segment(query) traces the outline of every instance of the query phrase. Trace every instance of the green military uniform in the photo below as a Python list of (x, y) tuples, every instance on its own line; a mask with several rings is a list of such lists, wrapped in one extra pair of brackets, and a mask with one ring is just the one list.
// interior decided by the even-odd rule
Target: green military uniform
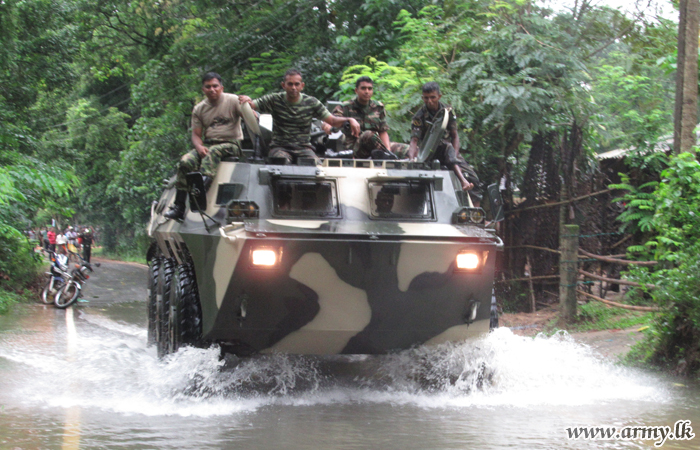
[(239, 142), (242, 138), (242, 134), (240, 122), (240, 105), (238, 95), (223, 93), (216, 104), (212, 104), (207, 98), (194, 107), (192, 114), (191, 125), (193, 129), (202, 129), (202, 139), (205, 146), (209, 149), (209, 152), (203, 159), (194, 148), (180, 158), (175, 185), (177, 189), (186, 190), (187, 186), (186, 174), (192, 172), (199, 171), (204, 175), (214, 179), (220, 161), (226, 156), (240, 156), (241, 152)]
[(281, 157), (286, 159), (289, 164), (295, 162), (300, 158), (310, 158), (319, 161), (310, 142), (311, 123), (314, 118), (324, 120), (331, 115), (321, 102), (314, 97), (301, 93), (299, 101), (295, 103), (288, 102), (285, 91), (264, 96), (253, 101), (254, 106), (259, 112), (272, 114), (273, 120), (273, 135), (268, 157)]
[(383, 104), (370, 99), (368, 105), (362, 105), (356, 98), (351, 101), (347, 101), (335, 108), (333, 112), (333, 116), (353, 118), (360, 124), (361, 134), (359, 138), (353, 136), (349, 129), (342, 129), (345, 136), (345, 148), (353, 150), (355, 158), (365, 159), (370, 158), (372, 150), (379, 149), (389, 150), (396, 154), (399, 158), (404, 158), (408, 148), (407, 144), (391, 143), (391, 149), (386, 149), (383, 143), (379, 137), (379, 133), (388, 131), (389, 129), (386, 119), (386, 112)]
[[(453, 132), (457, 133), (457, 121), (453, 110), (450, 110), (448, 123), (443, 135), (442, 141), (429, 161), (438, 160), (443, 165), (451, 168), (455, 165), (459, 166), (467, 180), (474, 185), (473, 189), (469, 191), (470, 196), (476, 200), (481, 200), (483, 193), (480, 182), (476, 173), (472, 166), (467, 163), (459, 152), (459, 150), (454, 148), (451, 142), (451, 137)], [(441, 101), (437, 110), (432, 113), (424, 104), (413, 117), (412, 122), (411, 138), (418, 138), (419, 142), (422, 141), (426, 134), (430, 129), (438, 112), (447, 107)]]

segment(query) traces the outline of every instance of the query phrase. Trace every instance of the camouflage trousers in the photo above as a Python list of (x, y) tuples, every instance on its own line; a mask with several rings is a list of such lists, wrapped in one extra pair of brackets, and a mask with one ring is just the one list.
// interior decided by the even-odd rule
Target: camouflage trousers
[(409, 146), (406, 144), (390, 142), (390, 149), (386, 149), (377, 132), (368, 130), (362, 133), (356, 142), (353, 148), (353, 154), (356, 159), (369, 159), (373, 150), (378, 149), (389, 150), (393, 153), (400, 159), (405, 159), (406, 157)]
[(268, 158), (283, 158), (286, 160), (286, 164), (292, 164), (297, 162), (299, 158), (310, 158), (315, 160), (317, 165), (320, 161), (318, 157), (311, 146), (301, 145), (275, 145), (270, 150), (268, 154)]
[(218, 165), (224, 157), (241, 155), (241, 150), (238, 142), (226, 142), (226, 143), (207, 145), (209, 152), (203, 159), (194, 148), (181, 157), (178, 167), (175, 185), (176, 189), (187, 190), (187, 184), (186, 175), (191, 172), (199, 171), (204, 175), (213, 178), (216, 176)]

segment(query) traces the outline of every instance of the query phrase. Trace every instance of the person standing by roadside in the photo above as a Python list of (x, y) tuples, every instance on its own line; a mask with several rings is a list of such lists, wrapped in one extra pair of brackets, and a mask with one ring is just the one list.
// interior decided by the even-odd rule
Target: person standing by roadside
[(55, 249), (62, 250), (66, 254), (68, 253), (67, 249), (67, 245), (68, 241), (66, 235), (62, 232), (59, 231), (56, 235), (55, 242)]
[(56, 239), (57, 235), (54, 227), (51, 227), (47, 232), (47, 238), (48, 242), (47, 251), (51, 252), (55, 252), (56, 250)]
[(90, 263), (91, 253), (91, 248), (93, 241), (93, 236), (91, 231), (89, 228), (85, 228), (81, 234), (79, 235), (82, 240), (83, 258), (86, 262)]

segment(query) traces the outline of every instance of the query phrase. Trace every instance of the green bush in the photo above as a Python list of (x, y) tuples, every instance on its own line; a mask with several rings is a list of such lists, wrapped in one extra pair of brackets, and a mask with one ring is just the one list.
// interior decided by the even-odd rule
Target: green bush
[(16, 290), (32, 284), (35, 280), (37, 271), (42, 262), (41, 255), (34, 252), (34, 245), (22, 237), (10, 236), (0, 236), (0, 274), (0, 288)]
[(694, 154), (685, 153), (670, 158), (668, 166), (661, 174), (661, 180), (651, 195), (644, 195), (645, 206), (644, 223), (651, 235), (645, 246), (651, 256), (660, 263), (656, 267), (636, 268), (630, 271), (631, 277), (642, 283), (655, 284), (655, 289), (644, 289), (663, 310), (656, 318), (644, 342), (638, 345), (629, 357), (630, 361), (648, 363), (674, 372), (680, 375), (694, 376), (700, 373), (700, 284), (697, 277), (700, 271), (700, 166)]
[(693, 246), (684, 251), (684, 260), (676, 267), (655, 272), (649, 278), (656, 282), (658, 288), (651, 292), (652, 297), (662, 308), (645, 340), (630, 356), (631, 361), (651, 363), (655, 366), (667, 369), (680, 375), (692, 376), (700, 374), (700, 284), (697, 279), (700, 272), (700, 242), (696, 242)]

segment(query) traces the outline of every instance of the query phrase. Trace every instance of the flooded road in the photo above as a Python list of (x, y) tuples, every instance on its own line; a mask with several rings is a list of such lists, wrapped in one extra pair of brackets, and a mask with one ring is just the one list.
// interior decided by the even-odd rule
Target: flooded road
[[(514, 335), (504, 328), (476, 342), (427, 349), (423, 348), (383, 357), (307, 358), (278, 355), (241, 361), (233, 359), (220, 361), (217, 349), (186, 349), (160, 362), (154, 348), (146, 347), (145, 268), (120, 265), (118, 282), (99, 278), (112, 264), (104, 264), (89, 281), (86, 296), (91, 302), (64, 311), (40, 305), (21, 305), (11, 315), (0, 317), (0, 449), (215, 449), (241, 448), (407, 449), (522, 448), (533, 449), (576, 448), (654, 448), (659, 439), (572, 440), (567, 437), (567, 427), (673, 427), (679, 420), (689, 420), (694, 433), (700, 432), (700, 390), (681, 381), (615, 366), (589, 347), (575, 342), (567, 335), (533, 339)], [(692, 440), (666, 440), (660, 448), (698, 449), (699, 435)]]

